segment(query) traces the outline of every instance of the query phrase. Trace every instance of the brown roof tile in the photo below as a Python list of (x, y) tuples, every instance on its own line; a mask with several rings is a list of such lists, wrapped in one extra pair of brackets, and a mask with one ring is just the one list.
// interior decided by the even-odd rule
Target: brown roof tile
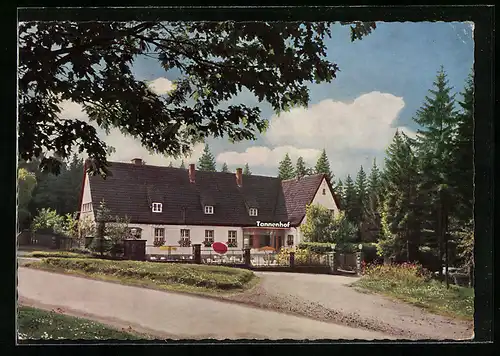
[[(100, 201), (104, 200), (112, 215), (127, 216), (135, 223), (176, 225), (255, 226), (257, 221), (289, 221), (294, 225), (299, 224), (305, 213), (306, 205), (311, 202), (321, 182), (323, 175), (304, 177), (299, 180), (280, 181), (278, 178), (254, 175), (243, 175), (243, 187), (237, 187), (234, 173), (196, 171), (195, 183), (189, 183), (188, 169), (112, 162), (109, 167), (112, 174), (105, 179), (99, 176), (90, 176), (90, 188), (95, 211), (98, 207)], [(158, 202), (163, 204), (161, 213), (153, 213), (151, 207), (152, 202)], [(204, 214), (203, 205), (214, 205), (214, 214)], [(257, 217), (250, 217), (247, 209), (251, 207), (257, 207), (259, 212)]]

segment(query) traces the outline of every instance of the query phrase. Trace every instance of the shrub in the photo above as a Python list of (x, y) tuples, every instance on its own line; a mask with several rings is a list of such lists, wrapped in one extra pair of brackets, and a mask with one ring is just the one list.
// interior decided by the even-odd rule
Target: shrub
[(298, 249), (305, 249), (315, 253), (320, 253), (318, 254), (324, 253), (331, 252), (334, 250), (335, 244), (330, 243), (312, 242), (302, 242), (298, 245)]
[(34, 251), (28, 254), (29, 257), (38, 258), (48, 258), (52, 257), (57, 258), (81, 258), (90, 257), (90, 255), (87, 255), (73, 252), (63, 251)]
[(320, 264), (322, 254), (315, 253), (307, 249), (300, 248), (296, 249), (290, 248), (282, 248), (276, 256), (276, 260), (279, 265), (289, 265), (290, 252), (294, 251), (294, 265), (315, 265)]
[(145, 280), (148, 284), (164, 285), (181, 285), (213, 289), (224, 290), (240, 289), (254, 277), (254, 273), (248, 270), (218, 266), (209, 266), (189, 264), (177, 264), (133, 261), (119, 261), (96, 259), (56, 258), (47, 258), (40, 262), (33, 263), (31, 266), (36, 267), (78, 272), (89, 275), (100, 276), (104, 275), (113, 277), (118, 279), (125, 278), (133, 281), (137, 283), (144, 283)]
[(427, 282), (432, 279), (432, 274), (420, 265), (408, 263), (401, 264), (381, 265), (366, 265), (364, 272), (366, 276), (372, 279), (397, 280), (405, 283), (420, 284)]

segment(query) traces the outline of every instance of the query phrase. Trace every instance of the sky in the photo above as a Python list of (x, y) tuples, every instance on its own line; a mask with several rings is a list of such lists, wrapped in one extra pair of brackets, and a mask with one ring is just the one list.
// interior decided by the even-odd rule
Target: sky
[[(332, 38), (326, 41), (328, 59), (338, 64), (340, 71), (331, 83), (309, 84), (310, 102), (308, 108), (296, 108), (277, 116), (268, 104), (259, 102), (250, 92), (244, 91), (230, 101), (260, 107), (262, 116), (269, 121), (269, 127), (265, 134), (258, 134), (257, 140), (231, 143), (226, 139), (207, 138), (206, 142), (216, 158), (218, 170), (225, 161), (231, 171), (248, 163), (253, 174), (276, 176), (279, 162), (287, 152), (294, 162), (301, 155), (309, 166), (314, 166), (321, 151), (325, 149), (330, 160), (330, 168), (337, 179), (345, 179), (347, 174), (355, 175), (362, 164), (367, 172), (376, 158), (378, 166), (383, 166), (385, 151), (397, 128), (412, 136), (417, 128), (412, 118), (424, 101), (440, 67), (444, 66), (450, 84), (458, 94), (462, 91), (466, 78), (472, 70), (474, 57), (473, 24), (454, 22), (387, 23), (379, 22), (376, 30), (360, 41), (351, 42), (349, 26), (332, 25)], [(116, 152), (109, 157), (110, 161), (129, 161), (133, 158), (142, 158), (148, 165), (179, 165), (181, 160), (157, 155), (151, 155), (135, 138), (123, 136), (118, 130), (112, 130), (108, 136), (100, 129), (100, 135), (108, 145), (114, 146)], [(165, 71), (155, 60), (148, 58), (139, 58), (134, 62), (133, 69), (137, 79), (147, 82), (152, 90), (160, 94), (166, 94), (179, 73)], [(76, 103), (64, 102), (61, 115), (84, 119), (84, 114)], [(203, 144), (194, 146), (192, 156), (184, 158), (185, 164), (197, 162), (203, 150)]]

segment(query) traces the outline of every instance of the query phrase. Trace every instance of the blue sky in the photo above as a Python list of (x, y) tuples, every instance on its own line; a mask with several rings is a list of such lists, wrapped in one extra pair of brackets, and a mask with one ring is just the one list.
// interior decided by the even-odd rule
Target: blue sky
[[(226, 161), (232, 170), (247, 163), (254, 174), (276, 175), (278, 162), (287, 151), (294, 160), (301, 154), (308, 164), (314, 165), (319, 151), (325, 148), (329, 156), (332, 171), (338, 178), (345, 178), (346, 173), (355, 174), (361, 165), (368, 169), (374, 157), (383, 165), (384, 150), (398, 126), (410, 133), (417, 128), (411, 118), (422, 103), (430, 88), (441, 65), (445, 68), (450, 84), (458, 92), (462, 90), (465, 81), (473, 66), (474, 48), (471, 24), (465, 23), (424, 22), (418, 23), (377, 23), (377, 29), (361, 41), (351, 42), (348, 26), (332, 25), (332, 38), (327, 40), (328, 58), (341, 68), (337, 78), (330, 83), (310, 85), (310, 104), (308, 108), (296, 109), (277, 118), (267, 104), (259, 104), (251, 93), (245, 91), (231, 100), (237, 102), (261, 107), (263, 117), (270, 120), (270, 129), (256, 140), (232, 144), (224, 139), (207, 139), (217, 160), (218, 168)], [(118, 150), (111, 159), (126, 161), (137, 155), (150, 164), (166, 165), (172, 160), (175, 166), (180, 161), (158, 156), (151, 156), (133, 139), (114, 132), (105, 140)], [(134, 63), (134, 71), (138, 79), (166, 84), (176, 79), (177, 73), (164, 71), (154, 59), (140, 58)], [(185, 161), (195, 163), (203, 148), (199, 145)]]

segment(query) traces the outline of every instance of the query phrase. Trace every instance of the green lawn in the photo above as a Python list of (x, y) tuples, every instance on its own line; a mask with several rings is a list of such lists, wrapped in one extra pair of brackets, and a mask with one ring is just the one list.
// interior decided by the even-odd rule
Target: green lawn
[(191, 264), (125, 261), (117, 261), (86, 258), (45, 258), (40, 261), (29, 263), (24, 266), (56, 272), (80, 275), (102, 280), (117, 282), (125, 284), (168, 290), (202, 294), (221, 295), (243, 291), (257, 284), (257, 278), (252, 271), (242, 269), (219, 266), (212, 266)]
[(411, 275), (409, 269), (398, 269), (394, 267), (377, 267), (373, 272), (366, 275), (352, 285), (364, 290), (378, 293), (404, 301), (420, 307), (425, 308), (432, 312), (443, 315), (466, 320), (472, 320), (474, 313), (474, 289), (451, 285), (448, 290), (445, 284), (438, 281)]
[(56, 313), (24, 306), (18, 307), (18, 334), (19, 340), (32, 340), (36, 339), (51, 340), (59, 340), (63, 339), (78, 340), (137, 340), (151, 337), (121, 331), (87, 319), (78, 318)]

